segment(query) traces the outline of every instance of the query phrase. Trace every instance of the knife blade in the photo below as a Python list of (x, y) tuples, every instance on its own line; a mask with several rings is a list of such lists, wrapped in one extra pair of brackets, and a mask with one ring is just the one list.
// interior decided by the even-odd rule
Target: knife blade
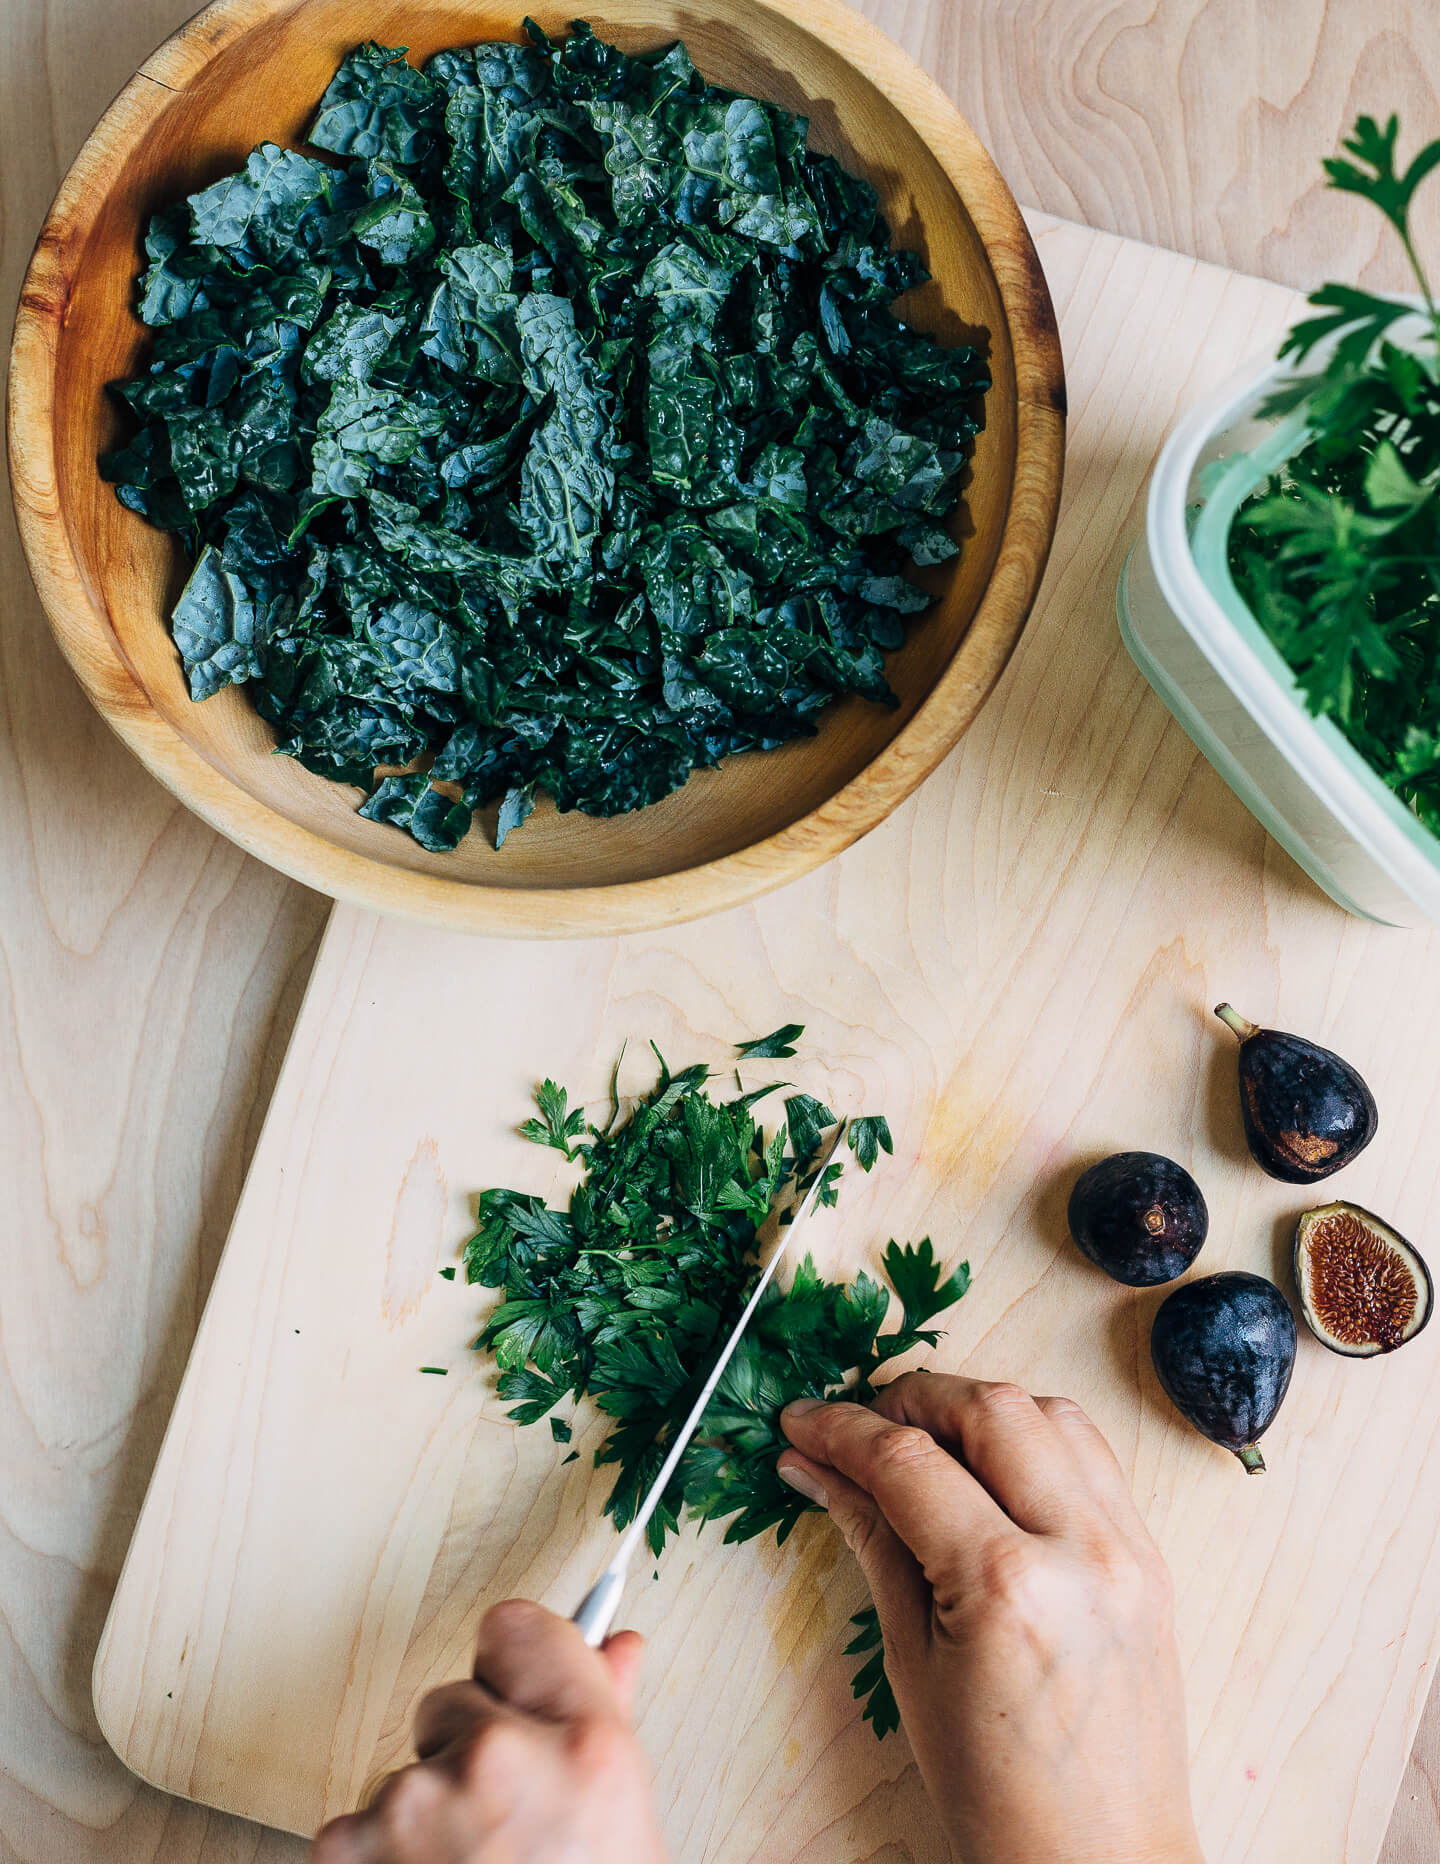
[(827, 1171), (848, 1124), (842, 1119), (818, 1158), (810, 1188), (798, 1206), (789, 1225), (785, 1227), (736, 1324), (722, 1348), (683, 1425), (672, 1444), (637, 1513), (622, 1536), (613, 1558), (572, 1615), (572, 1621), (581, 1629), (588, 1646), (597, 1647), (605, 1640), (619, 1606), (629, 1565), (643, 1539), (646, 1528), (699, 1425), (719, 1383), (797, 1230), (814, 1214)]

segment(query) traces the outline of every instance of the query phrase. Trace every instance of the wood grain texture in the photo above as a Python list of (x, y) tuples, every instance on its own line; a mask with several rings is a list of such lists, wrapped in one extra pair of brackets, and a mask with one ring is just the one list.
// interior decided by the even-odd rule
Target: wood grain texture
[[(1334, 276), (1379, 288), (1413, 289), (1403, 254), (1372, 208), (1327, 192), (1319, 165), (1360, 113), (1400, 114), (1410, 148), (1432, 137), (1440, 125), (1440, 9), (1426, 0), (1044, 0), (858, 0), (945, 87), (991, 152), (1019, 199), (1063, 216), (1308, 290)], [(1433, 194), (1416, 207), (1422, 245), (1440, 245), (1440, 200)]]
[[(418, 62), (444, 46), (516, 33), (520, 20), (506, 0), (217, 0), (145, 63), (81, 151), (44, 226), (22, 293), (11, 365), (9, 435), (16, 505), (31, 567), (63, 651), (102, 714), (155, 774), (205, 820), (285, 872), (351, 902), (472, 931), (547, 938), (672, 923), (743, 900), (809, 871), (866, 833), (923, 780), (965, 731), (1002, 671), (1031, 607), (1053, 533), (1063, 456), (1064, 382), (1052, 311), (1018, 207), (988, 156), (933, 80), (861, 16), (836, 0), (728, 0), (709, 20), (681, 0), (595, 0), (588, 13), (598, 31), (637, 51), (684, 36), (699, 67), (714, 82), (768, 96), (810, 118), (812, 140), (873, 182), (892, 228), (922, 254), (932, 280), (905, 301), (909, 321), (952, 339), (983, 330), (992, 380), (963, 507), (951, 520), (962, 553), (931, 578), (936, 603), (887, 663), (894, 708), (849, 696), (827, 709), (816, 733), (762, 756), (732, 758), (645, 811), (599, 819), (543, 805), (501, 852), (479, 825), (453, 853), (438, 854), (355, 812), (362, 794), (273, 755), (273, 735), (238, 688), (193, 706), (165, 619), (184, 571), (178, 543), (121, 506), (94, 466), (118, 426), (102, 385), (141, 368), (149, 336), (131, 312), (138, 247), (151, 211), (234, 167), (261, 137), (301, 142), (317, 97), (347, 49), (368, 37), (406, 46)], [(535, 0), (540, 25), (563, 34), (574, 9), (569, 0)]]
[[(248, 859), (189, 815), (147, 776), (96, 716), (61, 661), (25, 570), (7, 497), (0, 500), (0, 1217), (0, 1859), (25, 1864), (296, 1864), (296, 1842), (168, 1798), (136, 1782), (102, 1742), (90, 1703), (91, 1656), (313, 954), (327, 904)], [(124, 77), (185, 10), (176, 0), (45, 6), (28, 1), (0, 7), (0, 295), (13, 305), (35, 233), (66, 164)]]
[[(417, 1694), (462, 1669), (480, 1605), (518, 1589), (570, 1608), (608, 1555), (593, 1414), (580, 1411), (582, 1462), (566, 1470), (546, 1432), (517, 1432), (466, 1350), (485, 1299), (436, 1276), (466, 1235), (469, 1196), (492, 1183), (552, 1189), (558, 1173), (513, 1133), (538, 1070), (598, 1101), (621, 1041), (721, 1063), (727, 1039), (794, 1018), (818, 1064), (797, 1076), (841, 1109), (886, 1108), (898, 1139), (895, 1165), (864, 1182), (816, 1238), (822, 1266), (871, 1264), (884, 1236), (930, 1234), (977, 1275), (937, 1362), (1078, 1397), (1114, 1442), (1177, 1578), (1198, 1816), (1210, 1861), (1376, 1857), (1440, 1639), (1440, 1475), (1433, 1358), (1422, 1348), (1377, 1368), (1339, 1361), (1307, 1337), (1261, 1484), (1192, 1433), (1157, 1392), (1144, 1343), (1162, 1291), (1123, 1291), (1084, 1263), (1064, 1236), (1063, 1203), (1081, 1161), (1140, 1143), (1189, 1163), (1213, 1210), (1206, 1264), (1280, 1274), (1303, 1195), (1260, 1177), (1240, 1140), (1234, 1050), (1209, 1011), (1225, 995), (1265, 1021), (1311, 1033), (1363, 1064), (1383, 1105), (1381, 1137), (1341, 1188), (1422, 1235), (1440, 1185), (1440, 1006), (1431, 987), (1440, 934), (1401, 934), (1348, 919), (1303, 880), (1155, 706), (1113, 629), (1113, 590), (1156, 448), (1184, 406), (1282, 328), (1297, 300), (1283, 289), (1053, 221), (1036, 227), (1066, 341), (1072, 392), (1071, 482), (1045, 593), (997, 698), (943, 768), (891, 821), (819, 873), (752, 907), (664, 933), (554, 947), (471, 943), (336, 908), (96, 1661), (96, 1701), (106, 1734), (138, 1772), (172, 1789), (302, 1831), (354, 1803), (403, 1752)], [(860, 1722), (839, 1653), (862, 1588), (826, 1523), (813, 1522), (783, 1551), (690, 1534), (628, 1598), (626, 1616), (652, 1638), (640, 1719), (680, 1864), (893, 1858), (937, 1864), (945, 1852), (902, 1741), (880, 1748)]]
[[(0, 1859), (25, 1864), (299, 1864), (300, 1844), (139, 1788), (100, 1743), (89, 1707), (89, 1658), (230, 1211), (268, 1076), (250, 1059), (217, 1074), (227, 1041), (288, 1029), (287, 1001), (322, 915), (322, 905), (240, 858), (172, 805), (98, 726), (51, 647), (3, 505), (0, 517), (0, 826), (7, 875), (0, 915), (7, 1025), (28, 1030), (28, 1058), (56, 1051), (47, 1064), (43, 1148), (19, 1051), (10, 1046), (0, 1088), (7, 1210), (0, 1223), (6, 1281), (0, 1507)], [(1434, 127), (1440, 82), (1440, 19), (1425, 0), (1278, 0), (1261, 8), (1223, 0), (863, 0), (866, 12), (929, 66), (988, 144), (1022, 200), (1304, 286), (1353, 263), (1372, 284), (1404, 284), (1403, 267), (1358, 210), (1319, 194), (1316, 161), (1358, 108), (1403, 108), (1409, 125)], [(12, 0), (0, 10), (0, 292), (13, 303), (28, 250), (60, 175), (125, 77), (191, 10), (186, 0)], [(1383, 1864), (1430, 1864), (1440, 1853), (1440, 1701), (1426, 1715)], [(77, 1186), (112, 1179), (100, 1272), (76, 1282), (49, 1213)], [(205, 990), (186, 990), (177, 926), (204, 922)], [(1258, 860), (1264, 843), (1223, 796), (1238, 850)], [(130, 1004), (144, 963), (152, 999), (142, 1012)], [(110, 1033), (120, 1005), (130, 1011), (126, 1049)], [(1154, 735), (1181, 742), (1144, 695)], [(141, 1134), (115, 1175), (117, 1133)]]

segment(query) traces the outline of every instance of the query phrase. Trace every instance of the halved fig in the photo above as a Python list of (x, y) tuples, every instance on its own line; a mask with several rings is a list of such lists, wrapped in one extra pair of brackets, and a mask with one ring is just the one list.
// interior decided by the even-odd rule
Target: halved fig
[(1324, 1345), (1343, 1356), (1369, 1357), (1393, 1351), (1416, 1336), (1427, 1325), (1433, 1306), (1433, 1282), (1426, 1263), (1410, 1243), (1376, 1215), (1354, 1204), (1336, 1202), (1304, 1212), (1298, 1222), (1295, 1247), (1295, 1273), (1302, 1313), (1311, 1330)]

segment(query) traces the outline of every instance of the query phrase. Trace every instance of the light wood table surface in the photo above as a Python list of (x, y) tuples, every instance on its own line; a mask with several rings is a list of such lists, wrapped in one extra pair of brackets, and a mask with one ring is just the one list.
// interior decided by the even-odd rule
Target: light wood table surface
[[(326, 913), (326, 903), (250, 861), (186, 814), (136, 766), (94, 717), (53, 648), (21, 560), (6, 499), (0, 516), (0, 1212), (0, 1860), (62, 1864), (297, 1864), (300, 1844), (141, 1787), (103, 1747), (89, 1703), (92, 1652)], [(867, 10), (940, 78), (987, 142), (1023, 202), (1306, 288), (1332, 274), (1387, 286), (1407, 282), (1372, 213), (1322, 193), (1317, 163), (1358, 111), (1398, 111), (1414, 138), (1440, 129), (1440, 14), (1429, 0), (865, 0)], [(31, 241), (63, 169), (121, 82), (188, 11), (184, 0), (4, 0), (0, 5), (0, 291), (12, 302)], [(1397, 1807), (1383, 1864), (1440, 1858), (1440, 1702), (1432, 1702)], [(1431, 213), (1422, 234), (1440, 245), (1440, 213)]]

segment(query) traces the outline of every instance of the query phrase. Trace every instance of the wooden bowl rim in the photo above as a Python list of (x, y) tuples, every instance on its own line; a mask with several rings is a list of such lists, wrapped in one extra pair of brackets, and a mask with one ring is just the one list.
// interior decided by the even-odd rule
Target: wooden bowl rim
[(989, 581), (957, 650), (915, 713), (876, 757), (823, 803), (777, 833), (724, 856), (648, 879), (591, 887), (491, 887), (404, 869), (337, 845), (273, 810), (212, 764), (163, 718), (133, 673), (101, 602), (90, 590), (73, 551), (60, 501), (55, 446), (56, 355), (73, 281), (71, 255), (82, 252), (115, 169), (219, 52), (290, 5), (292, 0), (213, 0), (160, 46), (116, 97), (67, 171), (36, 244), (21, 290), (10, 359), (7, 434), (12, 489), (22, 546), (56, 641), (100, 714), (159, 781), (206, 822), (260, 860), (332, 897), (412, 920), (496, 936), (567, 937), (650, 930), (734, 906), (804, 875), (857, 841), (910, 795), (956, 745), (1006, 666), (1034, 603), (1053, 536), (1061, 491), (1066, 403), (1060, 342), (1048, 288), (1020, 210), (985, 148), (942, 89), (884, 33), (842, 0), (752, 0), (833, 47), (910, 121), (956, 189), (980, 237), (997, 286), (1011, 341), (1018, 401), (1015, 461), (1007, 512)]

